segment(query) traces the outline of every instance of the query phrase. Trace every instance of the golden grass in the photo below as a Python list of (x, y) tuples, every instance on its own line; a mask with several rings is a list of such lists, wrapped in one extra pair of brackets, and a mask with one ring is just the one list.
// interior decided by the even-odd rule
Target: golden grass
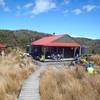
[(27, 64), (29, 65), (22, 68), (18, 65), (20, 65), (20, 61), (22, 60), (20, 56), (18, 55), (21, 53), (17, 52), (16, 53), (14, 52), (13, 52), (6, 57), (7, 58), (1, 59), (0, 64), (0, 100), (17, 100), (19, 93), (20, 92), (23, 81), (25, 79), (34, 71), (35, 71), (36, 67), (32, 62), (31, 58), (29, 59), (27, 59), (29, 63)]
[(84, 71), (86, 70), (81, 66), (75, 66), (77, 67), (73, 70), (71, 70), (66, 68), (62, 68), (58, 70), (55, 70), (51, 68), (47, 69), (43, 74), (42, 72), (42, 76), (40, 82), (40, 90), (41, 100), (100, 100), (100, 74), (96, 74), (90, 75)]
[(94, 61), (97, 65), (100, 65), (100, 55), (92, 55), (90, 58), (90, 60)]

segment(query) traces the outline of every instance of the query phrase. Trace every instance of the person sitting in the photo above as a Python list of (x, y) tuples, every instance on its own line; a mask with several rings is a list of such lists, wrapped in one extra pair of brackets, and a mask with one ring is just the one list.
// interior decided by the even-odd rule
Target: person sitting
[(96, 50), (94, 48), (92, 51), (92, 54), (96, 54)]
[(94, 70), (94, 68), (92, 67), (87, 67), (87, 70), (88, 74), (93, 74)]
[(42, 54), (40, 58), (40, 61), (43, 61), (44, 63), (45, 59), (45, 55)]
[(81, 59), (80, 57), (80, 62), (82, 63), (86, 63), (87, 62), (86, 58), (82, 57)]
[(81, 56), (77, 55), (76, 56), (74, 59), (74, 60), (76, 64), (80, 64), (80, 57)]

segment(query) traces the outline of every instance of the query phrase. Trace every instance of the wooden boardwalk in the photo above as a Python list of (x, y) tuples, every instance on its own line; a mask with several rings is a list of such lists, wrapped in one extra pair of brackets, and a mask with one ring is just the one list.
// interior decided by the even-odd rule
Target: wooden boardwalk
[(42, 66), (35, 72), (30, 75), (24, 82), (20, 93), (19, 98), (18, 100), (40, 100), (39, 87), (40, 73), (46, 69), (47, 67), (44, 63), (43, 66), (40, 62), (40, 66)]
[(22, 87), (21, 92), (19, 96), (19, 100), (40, 100), (39, 89), (39, 74), (41, 73), (38, 72), (36, 72), (32, 74), (28, 77), (29, 78), (25, 80)]
[[(40, 67), (37, 71), (31, 74), (24, 82), (20, 93), (19, 98), (18, 100), (40, 100), (39, 88), (40, 74), (41, 72), (47, 69), (48, 65), (50, 65), (54, 67), (54, 68), (58, 67), (57, 68), (63, 67), (62, 66), (61, 62), (57, 62), (53, 63), (55, 62), (51, 63), (45, 63), (37, 62)], [(67, 66), (67, 63), (66, 64)]]

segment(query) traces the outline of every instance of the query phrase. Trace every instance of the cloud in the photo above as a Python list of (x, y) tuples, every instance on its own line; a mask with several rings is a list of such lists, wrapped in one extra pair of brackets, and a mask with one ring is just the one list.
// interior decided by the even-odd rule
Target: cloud
[(87, 11), (85, 12), (90, 12), (96, 8), (96, 5), (91, 5), (87, 4), (89, 5), (84, 5), (83, 8), (83, 10)]
[(70, 2), (70, 0), (64, 0), (65, 5), (66, 4), (69, 4)]
[(52, 0), (35, 0), (35, 5), (32, 11), (32, 14), (37, 15), (41, 13), (47, 12), (48, 11), (54, 8), (56, 8), (56, 3)]
[(4, 7), (6, 5), (4, 0), (0, 0), (0, 7)]
[(69, 12), (69, 10), (67, 9), (62, 12), (64, 15), (65, 17)]
[(77, 8), (71, 11), (74, 13), (77, 15), (78, 15), (84, 12), (90, 12), (94, 10), (95, 8), (99, 8), (95, 5), (93, 5), (87, 4), (89, 5), (85, 5), (80, 8), (81, 9)]
[(65, 14), (69, 12), (69, 10), (67, 8), (63, 13)]
[(82, 10), (78, 8), (75, 9), (71, 11), (77, 15), (78, 15), (82, 13)]
[(61, 13), (65, 16), (67, 16), (70, 11), (67, 9), (65, 10)]
[(3, 0), (0, 0), (0, 7), (2, 7), (3, 11), (8, 12), (12, 11), (11, 10), (6, 4), (7, 3)]
[(24, 5), (25, 6), (23, 7), (27, 9), (33, 6), (33, 3), (26, 3), (28, 4)]
[(12, 10), (10, 8), (6, 6), (5, 8), (4, 6), (4, 11), (6, 12), (10, 12)]
[(21, 8), (20, 4), (19, 6), (18, 4), (16, 7), (17, 10), (20, 10)]

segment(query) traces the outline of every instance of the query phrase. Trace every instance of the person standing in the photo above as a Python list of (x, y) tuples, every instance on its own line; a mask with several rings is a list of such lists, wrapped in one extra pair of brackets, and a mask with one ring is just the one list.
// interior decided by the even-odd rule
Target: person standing
[(2, 48), (1, 53), (2, 58), (4, 58), (5, 54), (5, 52)]

